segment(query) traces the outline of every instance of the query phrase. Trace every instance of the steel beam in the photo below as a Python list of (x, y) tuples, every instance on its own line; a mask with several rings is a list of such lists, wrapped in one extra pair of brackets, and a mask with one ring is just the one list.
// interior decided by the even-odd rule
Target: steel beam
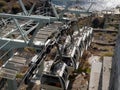
[(35, 32), (34, 32), (32, 37), (29, 42), (29, 44), (32, 44), (37, 33), (43, 25), (40, 23), (39, 23), (35, 30)]
[(21, 15), (16, 15), (10, 14), (0, 13), (0, 17), (7, 18), (9, 17), (17, 19), (25, 19), (26, 20), (31, 19), (35, 21), (41, 22), (45, 23), (43, 22), (47, 22), (51, 21), (52, 22), (58, 20), (56, 17), (45, 16), (39, 15), (33, 15), (29, 16)]
[(25, 43), (25, 41), (24, 40), (20, 40), (12, 39), (4, 38), (0, 38), (0, 46), (1, 46), (8, 42), (9, 40), (9, 44), (5, 44), (7, 45), (1, 49), (5, 49), (16, 48), (21, 48), (27, 46), (29, 44)]
[(20, 26), (17, 20), (18, 19), (13, 19), (15, 23), (17, 28), (18, 28), (18, 30), (20, 33), (25, 42), (27, 42), (28, 38), (24, 33), (25, 33), (21, 27)]
[[(36, 24), (36, 25), (32, 27), (23, 34), (26, 36), (32, 31), (38, 27), (39, 23)], [(22, 37), (20, 34), (17, 38), (18, 39)]]
[[(17, 28), (16, 28), (14, 29), (13, 29), (9, 32), (4, 35), (3, 37), (6, 37), (16, 31), (17, 31)], [(21, 28), (24, 27), (24, 26), (29, 24), (33, 22), (33, 20), (29, 20), (29, 21), (25, 23), (20, 25)]]
[(67, 8), (71, 5), (66, 5), (66, 6), (62, 12), (61, 12), (59, 16), (60, 18), (61, 20), (63, 16), (63, 14), (69, 9)]
[(28, 15), (28, 13), (22, 1), (23, 0), (19, 0), (19, 2), (23, 11), (26, 16)]
[(36, 3), (36, 1), (32, 6), (30, 10), (29, 11), (28, 16), (31, 15), (32, 12), (35, 7)]

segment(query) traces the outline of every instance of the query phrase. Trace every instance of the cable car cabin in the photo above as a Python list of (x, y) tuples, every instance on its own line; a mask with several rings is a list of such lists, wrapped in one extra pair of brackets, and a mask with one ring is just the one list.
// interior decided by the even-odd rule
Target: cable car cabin
[(71, 72), (75, 70), (76, 69), (78, 69), (79, 65), (80, 54), (79, 51), (76, 46), (70, 44), (69, 46), (66, 45), (62, 53), (62, 61), (67, 64), (69, 68), (69, 72)]
[(90, 45), (93, 39), (93, 28), (90, 27), (88, 28), (90, 32)]
[(90, 27), (85, 27), (84, 33), (86, 34), (85, 42), (86, 48), (87, 51), (88, 45), (89, 47), (92, 41), (93, 33), (93, 29)]
[(40, 79), (41, 83), (41, 90), (67, 90), (68, 88), (69, 82), (68, 78), (69, 76), (68, 69), (66, 64), (60, 61), (58, 62), (54, 64), (53, 64), (49, 70), (46, 68), (50, 68), (49, 67), (45, 67)]
[(75, 31), (73, 34), (74, 40), (74, 44), (79, 50), (80, 56), (82, 57), (84, 50), (84, 41), (82, 40), (83, 36), (84, 35), (80, 34), (82, 35), (78, 34), (78, 31)]

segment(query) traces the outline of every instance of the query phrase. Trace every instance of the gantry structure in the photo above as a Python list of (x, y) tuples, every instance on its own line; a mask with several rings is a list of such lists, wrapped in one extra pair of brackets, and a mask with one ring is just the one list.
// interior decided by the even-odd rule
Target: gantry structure
[[(61, 27), (63, 31), (64, 30), (65, 30), (72, 26), (71, 25), (70, 23), (74, 21), (76, 22), (78, 19), (77, 15), (84, 14), (90, 15), (93, 13), (89, 11), (89, 9), (90, 9), (93, 4), (92, 3), (88, 9), (88, 10), (85, 10), (72, 9), (68, 8), (71, 6), (70, 1), (75, 2), (80, 0), (53, 0), (60, 2), (65, 3), (65, 5), (60, 13), (57, 12), (56, 6), (53, 2), (52, 0), (40, 0), (41, 5), (35, 12), (34, 9), (36, 5), (36, 1), (32, 6), (30, 10), (28, 10), (26, 9), (22, 0), (18, 0), (23, 12), (16, 14), (12, 14), (0, 13), (0, 20), (1, 18), (0, 25), (0, 49), (2, 54), (1, 55), (0, 59), (2, 63), (0, 67), (0, 76), (1, 82), (3, 82), (7, 88), (7, 90), (18, 90), (23, 83), (23, 82), (27, 83), (28, 78), (30, 78), (31, 74), (33, 77), (33, 73), (36, 75), (36, 74), (40, 75), (41, 71), (39, 68), (41, 64), (43, 59), (41, 59), (45, 53), (45, 52), (49, 50), (46, 48), (50, 46), (48, 45), (52, 43), (58, 43), (57, 40), (58, 36), (60, 36), (61, 32)], [(72, 13), (76, 15), (76, 18), (73, 19), (73, 18), (64, 17), (64, 13), (66, 13), (67, 12)], [(22, 49), (26, 47), (32, 47), (32, 51), (38, 51), (33, 54), (29, 53), (29, 49), (27, 50), (28, 52), (24, 52), (24, 50)], [(20, 81), (17, 84), (16, 77), (19, 77), (23, 79), (17, 81)], [(18, 74), (20, 72), (24, 72), (24, 75)], [(77, 29), (79, 31), (80, 31), (78, 26), (76, 26), (75, 29)], [(49, 7), (46, 7), (46, 3), (50, 5)], [(24, 69), (25, 67), (26, 71), (20, 71)], [(73, 37), (70, 34), (71, 38)], [(35, 73), (35, 69), (37, 73)], [(7, 82), (7, 84), (4, 83)], [(34, 14), (33, 12), (34, 10)]]

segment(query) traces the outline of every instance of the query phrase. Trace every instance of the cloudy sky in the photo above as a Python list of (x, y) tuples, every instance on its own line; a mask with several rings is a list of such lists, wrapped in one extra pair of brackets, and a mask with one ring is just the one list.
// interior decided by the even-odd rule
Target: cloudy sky
[[(120, 0), (79, 0), (81, 4), (80, 7), (82, 4), (83, 7), (87, 9), (90, 5), (89, 1), (90, 2), (96, 2), (96, 5), (95, 3), (91, 9), (92, 10), (100, 10), (113, 8), (117, 6), (118, 5), (120, 5)], [(63, 5), (63, 3), (59, 3), (62, 1), (65, 1), (63, 0), (54, 0), (56, 1), (61, 1), (59, 2), (56, 4)], [(51, 0), (53, 1), (55, 1), (53, 0)], [(66, 0), (68, 1), (70, 0)], [(72, 1), (72, 3), (73, 3), (73, 2)], [(77, 2), (77, 4), (78, 4), (78, 3)]]
[(89, 6), (89, 2), (88, 4), (87, 1), (91, 1), (96, 2), (96, 4), (92, 6), (94, 7), (90, 8), (93, 10), (97, 10), (108, 9), (116, 7), (118, 5), (120, 5), (120, 0), (83, 0), (86, 1), (85, 5), (83, 5), (87, 8)]

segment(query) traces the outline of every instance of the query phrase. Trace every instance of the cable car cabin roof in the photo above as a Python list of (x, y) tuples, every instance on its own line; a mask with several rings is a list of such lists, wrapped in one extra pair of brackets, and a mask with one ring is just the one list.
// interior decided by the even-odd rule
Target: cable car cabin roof
[[(45, 64), (43, 75), (44, 74), (54, 75), (62, 77), (63, 74), (66, 67), (66, 64), (64, 62), (60, 62), (53, 64), (53, 61), (47, 61), (49, 62)], [(49, 67), (49, 65), (50, 65), (50, 66)], [(48, 71), (48, 69), (49, 69), (49, 70)]]
[(65, 46), (65, 48), (62, 54), (64, 55), (62, 56), (70, 57), (74, 57), (75, 53), (77, 49), (74, 45), (70, 44), (67, 46)]

